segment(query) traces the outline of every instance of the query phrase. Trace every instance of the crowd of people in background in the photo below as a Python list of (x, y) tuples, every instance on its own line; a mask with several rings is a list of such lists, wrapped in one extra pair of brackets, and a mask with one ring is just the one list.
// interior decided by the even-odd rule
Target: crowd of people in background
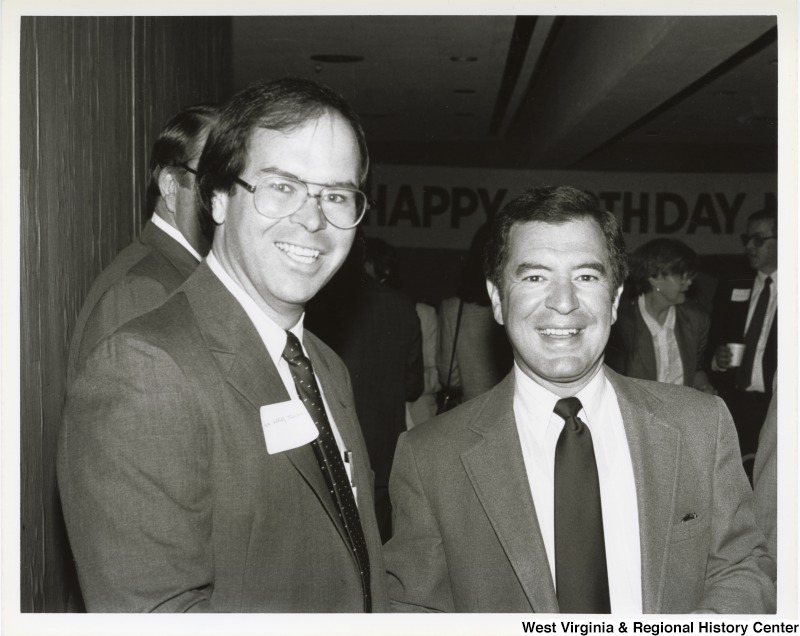
[[(456, 295), (425, 304), (402, 283), (402, 260), (390, 243), (366, 236), (358, 225), (368, 206), (363, 191), (369, 159), (362, 130), (350, 107), (332, 91), (301, 79), (254, 84), (223, 106), (190, 107), (168, 122), (153, 148), (148, 200), (152, 217), (137, 240), (96, 280), (78, 319), (70, 348), (68, 397), (59, 448), (58, 479), (69, 535), (88, 609), (100, 611), (382, 611), (389, 610), (601, 612), (774, 612), (776, 540), (777, 214), (773, 209), (752, 214), (742, 241), (753, 276), (719, 281), (711, 314), (690, 297), (699, 255), (678, 239), (653, 239), (627, 255), (617, 222), (591, 195), (567, 186), (532, 187), (477, 231), (465, 256)], [(578, 467), (558, 468), (564, 433), (573, 426), (589, 435), (589, 461)], [(619, 496), (622, 513), (615, 521), (600, 514), (598, 502)], [(594, 484), (595, 501), (565, 489), (576, 481)], [(668, 483), (682, 508), (673, 510), (655, 484)], [(586, 554), (565, 555), (566, 535), (575, 544), (593, 546)], [(573, 536), (577, 526), (598, 530), (593, 538)], [(560, 496), (581, 505), (565, 514)], [(642, 474), (651, 490), (636, 500)], [(527, 429), (524, 419), (543, 422), (541, 429)], [(654, 418), (664, 431), (646, 428)]]

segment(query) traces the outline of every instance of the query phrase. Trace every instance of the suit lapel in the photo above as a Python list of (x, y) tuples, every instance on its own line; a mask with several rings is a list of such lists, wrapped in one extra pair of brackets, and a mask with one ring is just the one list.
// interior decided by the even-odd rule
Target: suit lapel
[(685, 310), (679, 304), (676, 308), (676, 316), (674, 332), (677, 344), (681, 357), (684, 376), (684, 384), (691, 386), (696, 370), (696, 354), (692, 347), (691, 337), (689, 331), (689, 319)]
[[(351, 466), (353, 483), (356, 488), (356, 499), (362, 528), (367, 545), (372, 573), (372, 588), (373, 608), (382, 603), (388, 603), (385, 587), (382, 583), (385, 573), (382, 557), (382, 544), (374, 512), (374, 499), (369, 456), (362, 436), (349, 386), (331, 365), (330, 353), (326, 355), (319, 339), (309, 331), (305, 329), (303, 342), (337, 428), (342, 438), (345, 449), (352, 452), (354, 461)], [(329, 511), (343, 540), (349, 545), (346, 532), (331, 501)], [(312, 468), (298, 466), (298, 470), (308, 472)], [(316, 474), (322, 480), (320, 470), (315, 464)], [(354, 564), (358, 566), (354, 552), (351, 550)], [(328, 495), (327, 490), (318, 496)], [(348, 398), (349, 403), (341, 398)], [(327, 504), (329, 497), (322, 504)]]
[(655, 349), (652, 335), (645, 322), (637, 302), (635, 305), (635, 324), (634, 348), (630, 355), (637, 354), (644, 372), (641, 377), (646, 377), (657, 378), (657, 364), (655, 354)]
[[(330, 414), (341, 437), (346, 450), (351, 450), (357, 447), (351, 420), (355, 416), (348, 411), (339, 398), (342, 384), (333, 375), (325, 359), (320, 353), (313, 335), (306, 330), (303, 339), (315, 375), (324, 395)], [(341, 518), (327, 487), (314, 454), (309, 445), (290, 452), (290, 460), (316, 493), (335, 525), (343, 541), (350, 546), (350, 540)], [(360, 503), (367, 501), (370, 508), (373, 504), (371, 499), (367, 499), (366, 492), (369, 488), (369, 482), (361, 479), (362, 473), (369, 461), (364, 453), (362, 460), (356, 465), (353, 480), (358, 489)], [(362, 529), (364, 529), (366, 512), (361, 507)], [(351, 555), (358, 566), (355, 554), (351, 551)]]
[[(736, 279), (729, 282), (730, 287), (727, 291), (728, 297), (726, 300), (726, 312), (725, 319), (727, 323), (732, 325), (730, 337), (729, 341), (738, 342), (743, 342), (747, 318), (754, 284), (755, 284), (755, 272), (752, 277)], [(738, 290), (740, 292), (745, 289), (749, 292), (746, 299), (736, 302), (733, 301), (734, 292)]]
[(634, 474), (638, 509), (642, 574), (642, 600), (644, 613), (659, 613), (668, 551), (667, 536), (672, 522), (675, 503), (674, 496), (678, 475), (679, 444), (680, 440), (678, 431), (660, 421), (659, 411), (666, 406), (661, 401), (636, 384), (605, 367), (605, 372), (616, 393), (629, 447)]
[[(247, 425), (260, 426), (260, 406), (287, 401), (289, 397), (282, 380), (260, 336), (244, 310), (204, 261), (182, 287), (193, 308), (207, 345), (214, 356), (228, 383), (250, 403), (255, 412)], [(343, 539), (347, 542), (345, 530), (329, 493), (312, 448), (307, 444), (298, 448), (286, 451), (284, 455), (313, 490), (330, 517)]]
[[(315, 375), (323, 391), (328, 408), (346, 449), (351, 451), (360, 448), (358, 436), (360, 432), (354, 411), (347, 408), (339, 397), (344, 391), (344, 383), (334, 375), (325, 357), (322, 354), (314, 336), (307, 329), (304, 333), (304, 345), (309, 355)], [(365, 454), (355, 466), (356, 470), (354, 477), (356, 485), (362, 494), (358, 499), (364, 499), (364, 489), (369, 489), (369, 481), (366, 472), (361, 473), (368, 463), (368, 459)], [(362, 477), (366, 477), (366, 481), (362, 481)]]
[(462, 455), (462, 461), (469, 479), (534, 611), (539, 612), (558, 612), (558, 607), (548, 561), (533, 503), (513, 412), (514, 377), (512, 372), (491, 393), (488, 400), (470, 424), (470, 428), (481, 436), (480, 441)]
[(284, 401), (290, 399), (280, 377), (258, 332), (241, 306), (204, 261), (181, 288), (186, 294), (200, 325), (206, 344), (216, 359), (228, 383), (232, 386), (257, 410), (263, 405)]

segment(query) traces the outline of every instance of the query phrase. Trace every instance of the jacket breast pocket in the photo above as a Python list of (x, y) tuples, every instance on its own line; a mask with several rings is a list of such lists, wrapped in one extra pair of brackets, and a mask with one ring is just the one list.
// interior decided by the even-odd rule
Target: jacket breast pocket
[(694, 517), (690, 519), (679, 521), (673, 525), (670, 542), (673, 544), (678, 543), (708, 532), (710, 527), (711, 517), (705, 510), (697, 513), (693, 513)]

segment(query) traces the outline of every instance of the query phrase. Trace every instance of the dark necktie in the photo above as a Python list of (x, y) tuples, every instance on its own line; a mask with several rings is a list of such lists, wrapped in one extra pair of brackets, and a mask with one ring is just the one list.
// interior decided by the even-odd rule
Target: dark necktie
[(298, 393), (319, 432), (318, 438), (310, 442), (329, 490), (346, 530), (349, 541), (361, 574), (364, 598), (364, 612), (371, 612), (371, 601), (369, 557), (357, 507), (340, 452), (331, 428), (320, 392), (310, 361), (304, 354), (300, 342), (294, 334), (287, 331), (287, 343), (282, 355), (288, 363)]
[(770, 300), (771, 278), (767, 277), (760, 293), (747, 330), (744, 341), (745, 346), (741, 364), (736, 373), (736, 383), (739, 388), (745, 389), (751, 385), (753, 368), (756, 351), (763, 328), (768, 306)]
[(554, 482), (555, 486), (554, 501), (556, 584), (559, 607), (561, 613), (610, 613), (610, 602), (599, 483), (591, 434), (585, 423), (576, 416), (582, 407), (579, 399), (572, 397), (559, 400), (553, 411), (566, 421), (556, 445)]

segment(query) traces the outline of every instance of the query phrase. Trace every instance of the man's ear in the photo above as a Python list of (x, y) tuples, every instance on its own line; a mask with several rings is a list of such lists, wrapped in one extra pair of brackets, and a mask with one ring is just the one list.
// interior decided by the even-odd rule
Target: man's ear
[(616, 292), (614, 298), (612, 302), (612, 324), (616, 322), (618, 310), (618, 307), (623, 289), (623, 285), (621, 285)]
[(158, 179), (158, 183), (161, 197), (169, 211), (174, 214), (176, 210), (176, 197), (178, 185), (175, 173), (170, 167), (161, 168)]
[(491, 301), (494, 318), (498, 324), (502, 325), (504, 324), (502, 312), (502, 303), (499, 289), (488, 279), (486, 281), (487, 290)]
[(212, 216), (214, 221), (218, 226), (224, 223), (226, 217), (229, 197), (226, 193), (217, 191), (213, 193), (212, 204)]

